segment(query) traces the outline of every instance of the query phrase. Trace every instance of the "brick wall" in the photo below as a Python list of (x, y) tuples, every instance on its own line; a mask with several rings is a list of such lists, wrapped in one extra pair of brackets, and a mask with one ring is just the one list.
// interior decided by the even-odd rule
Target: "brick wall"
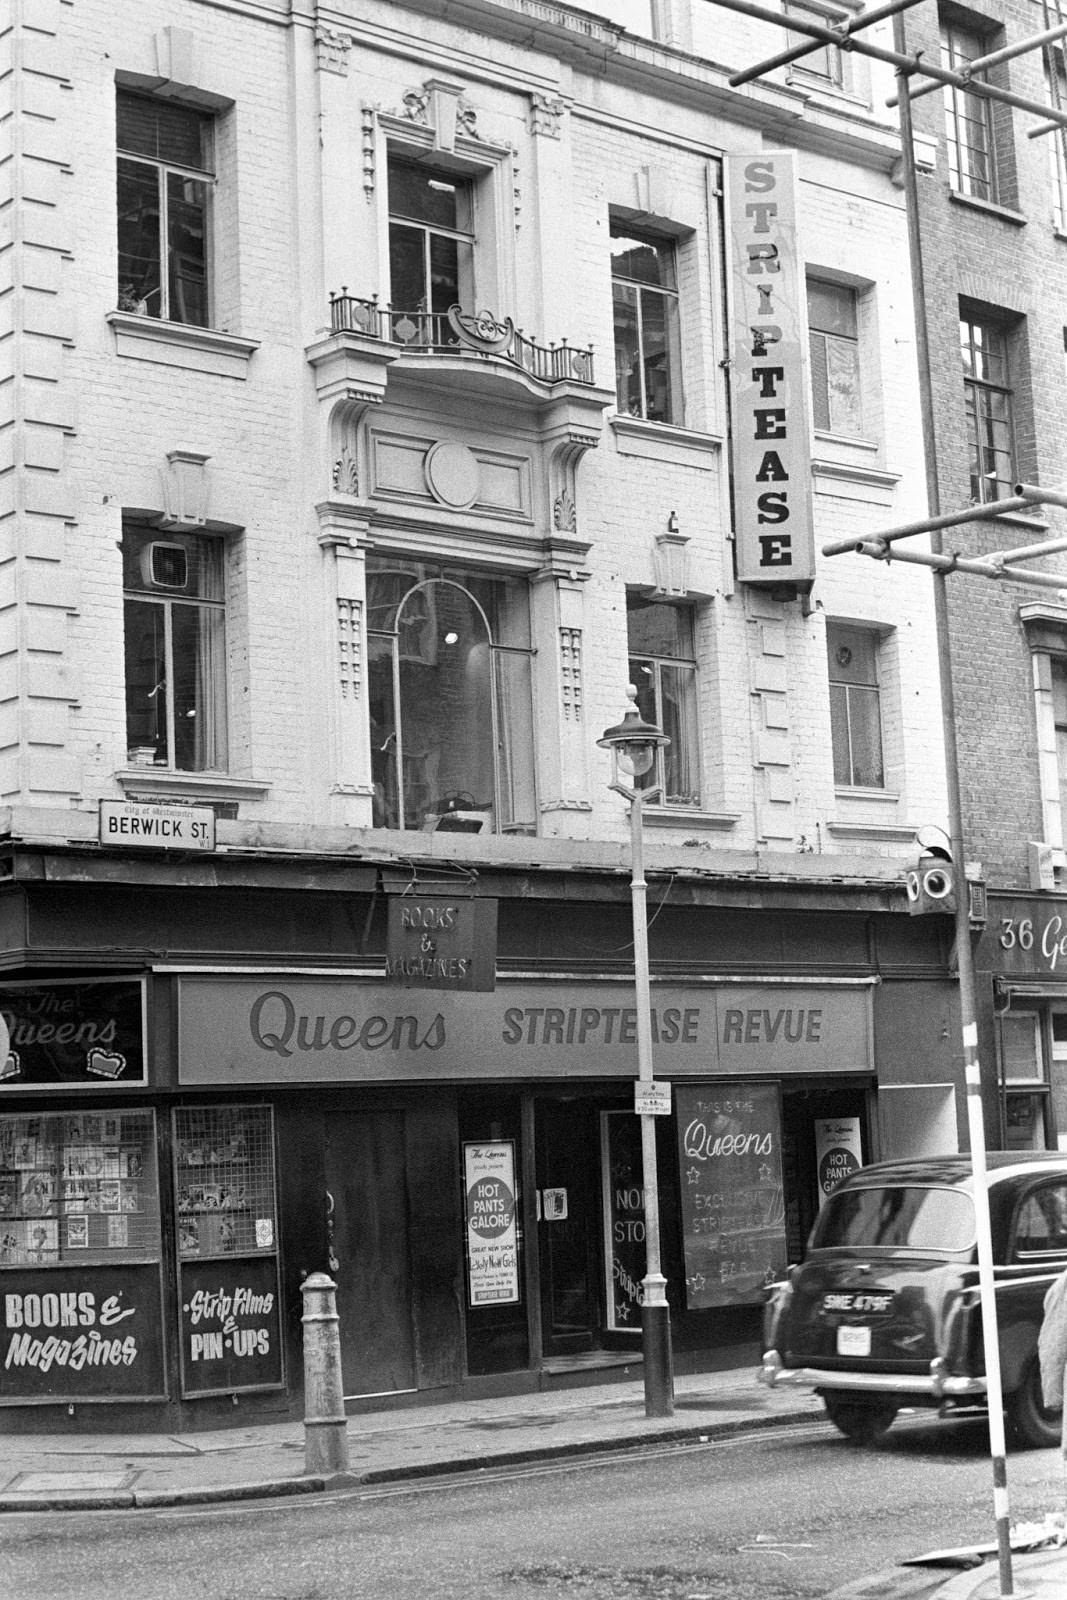
[[(1062, 296), (1056, 292), (1067, 272), (1067, 241), (1053, 229), (1048, 140), (1025, 137), (1040, 119), (1002, 106), (995, 116), (997, 162), (1005, 172), (1001, 209), (970, 204), (950, 196), (941, 93), (915, 102), (916, 129), (937, 142), (937, 170), (919, 180), (941, 509), (964, 509), (970, 500), (969, 464), (958, 340), (959, 298), (1009, 317), (1018, 469), (1028, 481), (1052, 486), (1062, 482), (1067, 464), (1067, 431)], [(1027, 882), (1027, 842), (1043, 837), (1031, 658), (1017, 614), (1021, 603), (1057, 600), (1054, 592), (959, 575), (948, 580), (958, 744), (969, 855), (982, 861), (989, 883), (1003, 886)], [(992, 526), (973, 523), (945, 533), (945, 549), (975, 555), (1023, 545), (1065, 531), (1064, 512), (1048, 507), (1037, 515)], [(980, 8), (991, 27), (991, 48), (1031, 36), (1045, 26), (1039, 8), (1031, 5), (992, 3)], [(1046, 101), (1040, 51), (1003, 63), (993, 80), (1033, 100)], [(908, 14), (908, 48), (936, 51), (934, 7), (921, 7)], [(1045, 569), (1064, 570), (1062, 556), (1044, 562)]]

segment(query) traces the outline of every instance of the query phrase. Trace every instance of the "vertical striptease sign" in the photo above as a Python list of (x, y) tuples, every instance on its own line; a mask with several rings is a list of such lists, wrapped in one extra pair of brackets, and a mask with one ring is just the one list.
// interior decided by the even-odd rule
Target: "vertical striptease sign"
[(738, 580), (748, 583), (809, 588), (814, 578), (809, 401), (805, 355), (806, 317), (804, 277), (798, 253), (796, 223), (796, 155), (788, 151), (726, 157), (731, 353), (734, 404), (732, 443)]

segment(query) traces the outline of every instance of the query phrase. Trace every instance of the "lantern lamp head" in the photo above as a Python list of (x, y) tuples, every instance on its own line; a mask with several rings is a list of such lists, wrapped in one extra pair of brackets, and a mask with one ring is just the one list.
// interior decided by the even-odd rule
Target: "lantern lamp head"
[(643, 719), (637, 707), (637, 688), (631, 683), (627, 689), (630, 706), (621, 722), (608, 728), (597, 742), (598, 747), (612, 750), (618, 770), (630, 777), (642, 777), (652, 769), (657, 749), (668, 747), (671, 741), (658, 726)]

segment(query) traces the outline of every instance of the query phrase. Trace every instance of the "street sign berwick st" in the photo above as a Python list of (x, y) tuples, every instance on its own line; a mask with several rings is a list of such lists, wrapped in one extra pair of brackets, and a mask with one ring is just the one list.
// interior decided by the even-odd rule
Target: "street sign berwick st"
[(213, 852), (216, 845), (215, 812), (208, 806), (180, 806), (148, 802), (121, 801), (101, 799), (99, 816), (99, 837), (101, 843), (136, 849), (171, 849), (187, 851)]

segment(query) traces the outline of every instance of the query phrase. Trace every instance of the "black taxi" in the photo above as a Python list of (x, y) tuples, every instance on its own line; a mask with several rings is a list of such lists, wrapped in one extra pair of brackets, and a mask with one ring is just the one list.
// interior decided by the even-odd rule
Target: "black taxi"
[[(984, 1406), (986, 1393), (971, 1159), (966, 1154), (873, 1164), (843, 1181), (828, 1199), (812, 1231), (805, 1259), (772, 1288), (764, 1314), (762, 1381), (774, 1386), (797, 1383), (821, 1395), (830, 1420), (850, 1439), (868, 1443), (884, 1433), (902, 1407), (933, 1407), (943, 1414)], [(1067, 1264), (1067, 1153), (993, 1153), (986, 1158), (1002, 1383), (1006, 1412), (1016, 1439), (1033, 1447), (1059, 1444), (1062, 1415), (1043, 1406), (1037, 1350), (1045, 1293)]]

